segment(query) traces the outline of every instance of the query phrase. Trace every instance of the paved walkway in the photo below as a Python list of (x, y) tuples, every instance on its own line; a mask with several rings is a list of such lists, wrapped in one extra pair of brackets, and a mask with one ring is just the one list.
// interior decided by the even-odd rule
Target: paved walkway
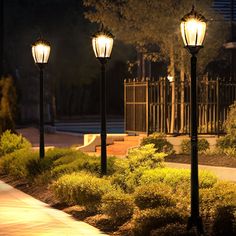
[[(236, 168), (220, 167), (211, 166), (203, 165), (199, 165), (199, 169), (206, 170), (208, 170), (214, 173), (219, 179), (223, 180), (227, 180), (236, 182)], [(182, 169), (190, 169), (190, 164), (174, 163), (166, 162), (168, 163), (166, 163), (168, 167)]]
[(97, 229), (83, 222), (74, 220), (72, 217), (62, 211), (51, 208), (50, 206), (8, 185), (1, 181), (0, 182), (0, 235), (3, 236), (61, 236), (106, 236)]

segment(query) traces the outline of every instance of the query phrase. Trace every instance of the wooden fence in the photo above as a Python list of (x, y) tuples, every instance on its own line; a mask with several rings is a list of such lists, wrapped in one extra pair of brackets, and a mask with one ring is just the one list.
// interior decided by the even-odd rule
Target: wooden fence
[[(156, 81), (152, 81), (147, 78), (145, 81), (129, 80), (125, 80), (124, 84), (125, 108), (125, 128), (126, 132), (141, 133), (152, 134), (150, 133), (159, 132), (169, 134), (188, 134), (190, 129), (190, 82), (186, 80), (183, 82), (175, 81), (171, 82), (166, 78), (161, 78)], [(227, 117), (229, 107), (236, 99), (236, 84), (234, 83), (224, 82), (219, 79), (215, 80), (210, 80), (206, 79), (198, 82), (197, 87), (198, 109), (198, 132), (201, 134), (217, 134), (224, 133), (223, 124)]]

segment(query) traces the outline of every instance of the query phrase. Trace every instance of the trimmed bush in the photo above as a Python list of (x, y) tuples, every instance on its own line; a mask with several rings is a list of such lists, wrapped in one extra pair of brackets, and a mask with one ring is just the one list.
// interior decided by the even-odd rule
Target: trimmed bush
[(28, 163), (33, 160), (36, 160), (38, 157), (38, 152), (35, 151), (31, 149), (22, 149), (6, 155), (1, 158), (0, 161), (0, 168), (2, 173), (11, 175), (12, 176), (16, 178), (25, 178), (29, 176), (30, 176), (28, 167)]
[(186, 216), (182, 215), (179, 210), (173, 207), (164, 207), (166, 208), (159, 207), (161, 208), (153, 209), (149, 209), (138, 212), (134, 217), (133, 221), (134, 223), (134, 234), (137, 236), (149, 236), (151, 231), (158, 228), (164, 227), (169, 224), (174, 223), (184, 223), (185, 221)]
[(236, 207), (236, 184), (231, 182), (227, 182), (221, 181), (222, 182), (217, 182), (212, 188), (206, 189), (202, 189), (200, 192), (200, 204), (202, 208), (202, 214), (206, 216), (214, 217), (218, 208), (228, 206)]
[[(152, 183), (157, 183), (162, 182), (170, 186), (175, 190), (179, 188), (183, 189), (184, 191), (189, 192), (190, 184), (190, 170), (185, 169), (163, 168), (156, 168), (156, 169), (144, 171), (142, 175), (139, 180), (140, 185), (144, 185)], [(210, 172), (205, 170), (199, 172), (199, 187), (202, 188), (206, 188), (213, 187), (216, 182), (217, 182), (217, 176)]]
[(105, 179), (96, 177), (88, 173), (83, 172), (75, 173), (64, 175), (57, 180), (52, 186), (52, 188), (55, 194), (61, 201), (71, 205), (77, 204), (85, 207), (89, 211), (97, 211), (100, 206), (102, 196), (109, 192), (114, 191), (114, 187), (112, 187), (110, 181)]
[(0, 140), (0, 155), (3, 155), (11, 153), (17, 150), (30, 148), (32, 147), (31, 143), (25, 138), (21, 136), (23, 135), (18, 135), (10, 132), (12, 131), (8, 130), (1, 135)]
[(162, 183), (150, 184), (141, 186), (136, 189), (134, 193), (135, 204), (142, 210), (149, 208), (156, 208), (161, 206), (166, 207), (173, 206), (176, 204), (175, 203), (172, 196), (172, 189), (168, 186)]
[(102, 198), (102, 204), (101, 208), (102, 212), (110, 217), (115, 223), (120, 224), (124, 223), (125, 222), (131, 218), (133, 214), (135, 205), (134, 206), (134, 201), (131, 195), (123, 193), (120, 191), (115, 191), (105, 194)]
[(173, 147), (173, 145), (168, 141), (167, 140), (165, 135), (160, 133), (155, 133), (147, 137), (142, 140), (141, 146), (144, 146), (148, 144), (154, 144), (154, 146), (157, 152), (163, 152), (167, 154), (172, 154), (174, 152)]
[(157, 153), (155, 148), (154, 145), (155, 144), (148, 144), (148, 145), (137, 147), (139, 148), (134, 148), (129, 151), (127, 159), (128, 159), (129, 167), (130, 171), (134, 171), (137, 168), (143, 167), (145, 169), (152, 169), (158, 167), (163, 167), (164, 157), (167, 155), (164, 153)]
[[(183, 139), (181, 143), (181, 152), (184, 154), (190, 154), (191, 150), (191, 141), (188, 139)], [(203, 152), (209, 149), (210, 146), (208, 141), (205, 139), (203, 138), (198, 140), (198, 150), (199, 152)]]

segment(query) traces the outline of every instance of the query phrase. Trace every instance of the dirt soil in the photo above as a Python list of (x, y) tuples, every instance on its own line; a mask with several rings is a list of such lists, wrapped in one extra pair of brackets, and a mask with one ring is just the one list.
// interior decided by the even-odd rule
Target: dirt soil
[[(205, 165), (218, 166), (227, 167), (236, 168), (236, 157), (233, 157), (224, 155), (218, 156), (220, 155), (202, 155), (204, 154), (200, 155), (199, 154), (198, 161), (200, 165)], [(175, 154), (166, 157), (165, 160), (167, 162), (183, 163), (190, 164), (191, 160), (191, 159), (190, 155), (182, 154)]]

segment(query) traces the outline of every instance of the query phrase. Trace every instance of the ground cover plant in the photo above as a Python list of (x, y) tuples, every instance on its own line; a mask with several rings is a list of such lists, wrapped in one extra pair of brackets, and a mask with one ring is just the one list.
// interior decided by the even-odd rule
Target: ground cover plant
[[(164, 159), (167, 154), (163, 152), (158, 152), (153, 143), (131, 149), (127, 158), (108, 157), (108, 176), (100, 177), (100, 157), (91, 156), (71, 148), (62, 149), (58, 148), (47, 150), (44, 159), (40, 160), (36, 151), (32, 150), (29, 146), (5, 155), (0, 158), (0, 173), (9, 175), (16, 179), (26, 179), (31, 186), (46, 186), (58, 200), (60, 204), (64, 204), (68, 207), (80, 206), (90, 217), (86, 218), (87, 222), (91, 222), (105, 231), (109, 233), (116, 231), (116, 235), (172, 235), (173, 229), (176, 235), (193, 235), (192, 231), (187, 233), (185, 227), (190, 210), (190, 171), (165, 167)], [(199, 177), (200, 197), (201, 214), (205, 223), (206, 235), (235, 235), (236, 183), (219, 181), (215, 175), (207, 171), (200, 171)], [(228, 227), (222, 227), (223, 222)], [(71, 212), (75, 215), (75, 209)], [(80, 212), (76, 212), (77, 217)]]

